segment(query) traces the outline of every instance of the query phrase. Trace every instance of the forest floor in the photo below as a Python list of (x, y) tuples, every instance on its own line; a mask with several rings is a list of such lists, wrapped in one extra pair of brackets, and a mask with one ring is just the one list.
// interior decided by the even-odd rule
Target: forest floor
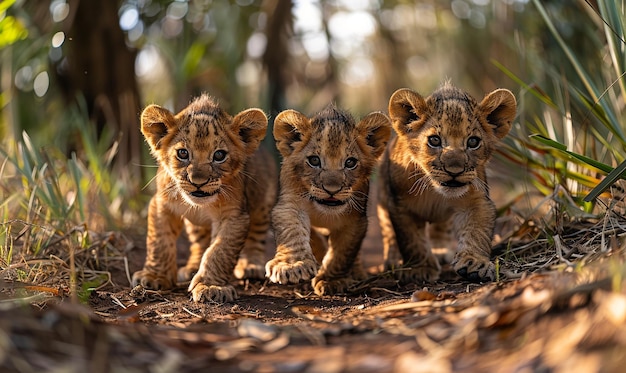
[[(193, 303), (184, 286), (164, 293), (130, 288), (129, 276), (143, 265), (145, 238), (116, 232), (92, 235), (90, 249), (75, 252), (72, 262), (64, 249), (48, 252), (45, 258), (23, 260), (3, 268), (0, 279), (0, 372), (144, 372), (361, 372), (619, 372), (626, 364), (626, 274), (624, 240), (626, 221), (621, 215), (609, 213), (603, 221), (574, 223), (548, 236), (529, 221), (517, 223), (513, 233), (499, 238), (502, 243), (495, 247), (502, 279), (492, 283), (478, 284), (462, 281), (447, 265), (437, 283), (399, 285), (390, 273), (381, 273), (382, 249), (375, 219), (362, 248), (362, 259), (371, 276), (349, 295), (317, 297), (308, 284), (282, 286), (260, 281), (235, 283), (240, 298), (228, 304)], [(69, 296), (74, 285), (87, 292), (79, 293), (81, 300)], [(83, 280), (82, 286), (73, 282), (72, 266)], [(93, 279), (96, 289), (88, 289), (87, 280)]]

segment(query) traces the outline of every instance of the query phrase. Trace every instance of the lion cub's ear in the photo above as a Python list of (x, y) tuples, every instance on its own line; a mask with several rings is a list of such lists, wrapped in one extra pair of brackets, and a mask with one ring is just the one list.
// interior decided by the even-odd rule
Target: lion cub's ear
[(367, 145), (372, 148), (372, 154), (377, 158), (382, 154), (389, 139), (391, 134), (391, 122), (388, 116), (380, 112), (373, 112), (364, 117), (357, 125), (359, 131), (365, 138)]
[(250, 154), (254, 153), (265, 136), (266, 134), (268, 122), (267, 117), (263, 111), (255, 108), (250, 108), (239, 113), (233, 118), (231, 126), (232, 130), (237, 133), (245, 145), (246, 152)]
[(274, 125), (273, 134), (276, 141), (277, 148), (283, 157), (290, 155), (295, 149), (298, 143), (303, 142), (303, 137), (309, 134), (311, 126), (310, 121), (306, 116), (295, 110), (286, 110), (277, 115), (274, 121)]
[(424, 122), (429, 112), (428, 107), (423, 97), (416, 92), (410, 89), (400, 89), (393, 93), (390, 99), (388, 111), (394, 128), (398, 134), (405, 134), (417, 130)]
[(516, 100), (514, 95), (507, 89), (498, 89), (485, 96), (479, 105), (479, 109), (486, 118), (486, 122), (490, 125), (494, 135), (500, 139), (504, 138), (510, 130), (516, 114)]
[(150, 105), (144, 109), (141, 115), (141, 131), (153, 151), (160, 149), (164, 137), (173, 129), (177, 126), (174, 116), (170, 111), (157, 105)]

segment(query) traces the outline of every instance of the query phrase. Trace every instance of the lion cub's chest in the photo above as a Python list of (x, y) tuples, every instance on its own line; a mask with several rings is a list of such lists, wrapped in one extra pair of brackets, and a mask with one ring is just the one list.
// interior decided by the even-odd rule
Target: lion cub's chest
[(417, 195), (408, 195), (398, 198), (398, 206), (421, 220), (434, 223), (446, 221), (458, 211), (465, 207), (465, 203), (460, 199), (447, 199), (443, 198), (436, 192), (427, 190)]
[(212, 205), (195, 208), (186, 203), (181, 197), (180, 197), (173, 200), (169, 199), (166, 201), (161, 200), (163, 204), (162, 208), (168, 210), (171, 215), (179, 217), (182, 219), (186, 219), (195, 225), (204, 226), (211, 226), (212, 222), (219, 218), (217, 211), (219, 211), (213, 207), (218, 204), (216, 202)]
[(195, 225), (204, 226), (211, 226), (213, 222), (218, 221), (219, 217), (217, 213), (212, 209), (202, 208), (206, 211), (196, 211), (198, 210), (182, 212), (180, 208), (178, 212), (182, 214), (180, 215), (190, 222)]
[(399, 209), (424, 221), (435, 223), (448, 221), (451, 217), (460, 213), (470, 213), (471, 211), (484, 205), (493, 205), (488, 196), (480, 191), (472, 190), (461, 197), (456, 197), (446, 198), (436, 191), (428, 189), (418, 194), (408, 194), (397, 197), (396, 203)]

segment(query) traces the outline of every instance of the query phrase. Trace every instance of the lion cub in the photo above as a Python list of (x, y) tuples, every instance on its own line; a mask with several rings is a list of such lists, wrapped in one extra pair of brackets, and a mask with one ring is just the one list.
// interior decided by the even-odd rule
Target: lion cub
[[(280, 192), (278, 201), (272, 212), (272, 224), (277, 245), (277, 251), (274, 258), (266, 264), (266, 274), (272, 282), (282, 284), (295, 283), (312, 279), (312, 284), (315, 292), (320, 295), (344, 292), (354, 281), (366, 277), (357, 256), (367, 228), (366, 210), (368, 197), (370, 175), (390, 136), (391, 124), (388, 116), (377, 112), (368, 115), (356, 124), (351, 115), (330, 105), (315, 117), (309, 118), (294, 110), (283, 111), (275, 119), (273, 133), (283, 159), (280, 175)], [(327, 243), (317, 229), (322, 228), (329, 234)], [(322, 262), (319, 272), (317, 259)]]
[(516, 113), (516, 101), (514, 95), (506, 89), (494, 90), (478, 103), (465, 92), (447, 83), (428, 97), (424, 98), (410, 89), (400, 89), (390, 97), (389, 112), (394, 129), (398, 136), (391, 141), (383, 156), (380, 173), (378, 214), (381, 226), (386, 260), (389, 266), (391, 256), (399, 249), (405, 267), (398, 272), (403, 281), (433, 281), (439, 278), (440, 264), (429, 248), (426, 229), (426, 223), (450, 224), (458, 242), (458, 250), (451, 265), (458, 274), (472, 281), (495, 280), (495, 265), (490, 261), (491, 243), (496, 215), (495, 207), (489, 196), (485, 167), (498, 141), (508, 134)]
[[(269, 215), (277, 194), (277, 171), (271, 156), (258, 148), (267, 130), (267, 118), (260, 109), (248, 109), (232, 117), (207, 95), (201, 95), (177, 115), (157, 105), (149, 105), (141, 114), (141, 129), (159, 166), (156, 179), (157, 190), (149, 205), (146, 261), (143, 269), (133, 274), (133, 286), (139, 284), (150, 289), (170, 289), (179, 281), (191, 281), (189, 288), (194, 301), (209, 300), (224, 302), (233, 300), (236, 296), (235, 288), (229, 283), (234, 270), (236, 277), (264, 278), (264, 247), (269, 224)], [(177, 270), (176, 257), (176, 240), (184, 225), (191, 243), (190, 256), (186, 265)]]

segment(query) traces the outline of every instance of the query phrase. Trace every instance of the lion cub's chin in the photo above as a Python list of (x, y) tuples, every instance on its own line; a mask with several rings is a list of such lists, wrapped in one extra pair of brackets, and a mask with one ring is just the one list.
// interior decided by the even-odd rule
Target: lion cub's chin
[(217, 200), (218, 196), (219, 189), (212, 192), (196, 191), (192, 192), (182, 191), (179, 192), (182, 196), (186, 203), (192, 206), (204, 206), (212, 204)]
[(448, 185), (445, 183), (436, 182), (435, 189), (440, 195), (447, 199), (451, 199), (460, 198), (467, 194), (470, 188), (470, 184), (452, 184)]
[(318, 199), (320, 198), (311, 198), (311, 202), (317, 210), (322, 212), (326, 214), (338, 214), (343, 213), (348, 205), (348, 202), (344, 201), (334, 198)]

